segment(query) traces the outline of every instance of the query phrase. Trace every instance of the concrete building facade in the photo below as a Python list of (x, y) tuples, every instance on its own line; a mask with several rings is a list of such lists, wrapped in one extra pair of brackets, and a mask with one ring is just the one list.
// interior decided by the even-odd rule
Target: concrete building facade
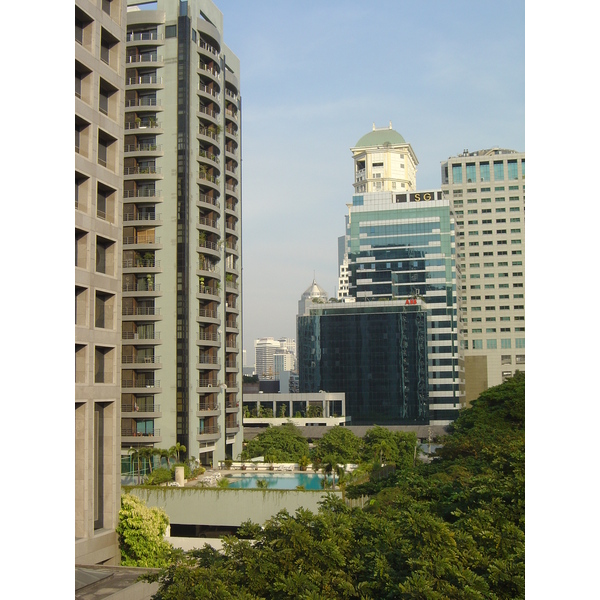
[(209, 466), (240, 453), (242, 445), (241, 422), (241, 316), (241, 123), (240, 62), (223, 41), (223, 15), (210, 0), (159, 1), (149, 4), (140, 0), (128, 0), (127, 22), (123, 208), (123, 273), (121, 419), (124, 472), (129, 471), (129, 449), (144, 446), (167, 448), (179, 443), (187, 448), (186, 454)]
[(116, 532), (120, 502), (119, 456), (120, 452), (121, 270), (122, 178), (126, 11), (125, 0), (76, 0), (75, 5), (75, 557), (76, 563), (119, 565), (120, 555)]
[(468, 403), (489, 387), (497, 385), (525, 367), (525, 153), (499, 148), (492, 148), (473, 152), (466, 151), (442, 163), (442, 187), (445, 199), (450, 202), (457, 229), (456, 239), (459, 340), (462, 354), (461, 367), (464, 371), (465, 399)]

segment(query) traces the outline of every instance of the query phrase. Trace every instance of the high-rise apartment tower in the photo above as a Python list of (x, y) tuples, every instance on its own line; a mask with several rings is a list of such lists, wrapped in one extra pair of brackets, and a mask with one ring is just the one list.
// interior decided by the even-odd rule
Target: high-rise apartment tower
[(126, 6), (123, 0), (76, 0), (75, 6), (75, 559), (77, 563), (119, 565), (120, 557), (116, 532), (120, 502), (119, 442), (120, 432), (121, 253), (122, 181)]
[(223, 41), (223, 15), (210, 0), (159, 0), (153, 3), (128, 0), (127, 22), (123, 208), (122, 401), (122, 455), (126, 463), (129, 447), (148, 446), (167, 448), (179, 443), (186, 447), (188, 455), (208, 465), (239, 454), (242, 448), (241, 414), (241, 126), (240, 63)]
[(494, 148), (473, 152), (466, 151), (442, 163), (442, 187), (445, 199), (450, 200), (456, 224), (457, 286), (459, 314), (459, 337), (463, 358), (466, 403), (470, 402), (488, 387), (495, 386), (525, 367), (525, 154), (512, 150)]

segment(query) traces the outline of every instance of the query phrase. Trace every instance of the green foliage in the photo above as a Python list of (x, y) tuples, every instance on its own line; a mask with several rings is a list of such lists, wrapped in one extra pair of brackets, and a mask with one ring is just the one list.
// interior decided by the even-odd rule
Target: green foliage
[(339, 463), (344, 464), (358, 462), (360, 454), (361, 439), (350, 430), (344, 427), (336, 426), (331, 429), (315, 442), (315, 446), (312, 452), (313, 458), (320, 458), (321, 460), (328, 455), (334, 457)]
[(122, 494), (117, 531), (121, 553), (121, 566), (130, 566), (158, 568), (167, 566), (171, 561), (174, 555), (173, 547), (163, 539), (169, 523), (167, 515), (160, 508), (147, 508), (141, 499), (129, 494)]
[(174, 477), (173, 473), (169, 468), (161, 467), (154, 470), (151, 475), (149, 475), (145, 481), (145, 485), (159, 485), (168, 482), (173, 481)]
[(268, 456), (274, 462), (298, 462), (303, 455), (308, 455), (309, 451), (308, 442), (297, 427), (289, 422), (283, 425), (269, 428), (247, 443), (246, 447), (242, 454), (244, 460), (259, 456)]
[[(338, 497), (329, 494), (316, 514), (300, 509), (293, 516), (282, 510), (262, 527), (248, 522), (240, 529), (242, 539), (226, 538), (223, 553), (205, 547), (177, 559), (168, 569), (153, 577), (162, 584), (157, 599), (182, 600), (189, 598), (224, 599), (336, 599), (517, 600), (524, 599), (524, 376), (518, 375), (503, 385), (489, 390), (459, 416), (438, 457), (429, 464), (414, 463), (414, 437), (389, 435), (374, 427), (362, 448), (369, 462), (396, 462), (396, 473), (385, 479), (347, 487), (347, 497), (354, 493), (371, 496), (365, 509), (351, 509)], [(320, 467), (333, 471), (336, 455), (324, 453)], [(368, 477), (367, 470), (358, 476)]]
[(414, 458), (415, 448), (417, 444), (417, 438), (414, 433), (398, 432), (392, 432), (385, 428), (378, 426), (369, 429), (362, 440), (361, 459), (365, 462), (375, 461), (380, 464), (388, 464), (392, 463), (402, 467), (410, 467), (414, 462)]

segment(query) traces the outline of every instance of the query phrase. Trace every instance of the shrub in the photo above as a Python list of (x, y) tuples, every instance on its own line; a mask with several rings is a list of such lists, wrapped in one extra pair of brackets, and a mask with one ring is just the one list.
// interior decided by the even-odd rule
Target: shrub
[(166, 482), (173, 481), (174, 475), (174, 470), (173, 472), (169, 469), (165, 467), (161, 467), (154, 470), (151, 475), (148, 476), (145, 482), (148, 485), (158, 485)]
[(187, 464), (183, 463), (175, 463), (171, 468), (172, 480), (174, 480), (175, 476), (175, 467), (184, 467), (184, 478), (188, 480), (191, 476), (191, 470), (189, 466)]

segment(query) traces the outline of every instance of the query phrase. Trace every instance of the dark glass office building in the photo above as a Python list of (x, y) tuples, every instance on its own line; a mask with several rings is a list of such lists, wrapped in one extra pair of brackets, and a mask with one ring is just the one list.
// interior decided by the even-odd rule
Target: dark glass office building
[(297, 320), (297, 352), (300, 386), (300, 392), (344, 392), (346, 396), (346, 413), (351, 416), (353, 425), (404, 425), (429, 423), (427, 316), (426, 308), (422, 300), (404, 300), (320, 305), (310, 308), (310, 315), (299, 316)]

